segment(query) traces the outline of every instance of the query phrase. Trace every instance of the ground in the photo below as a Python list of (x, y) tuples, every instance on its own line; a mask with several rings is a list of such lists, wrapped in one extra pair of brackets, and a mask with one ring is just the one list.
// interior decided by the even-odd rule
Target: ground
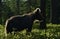
[(20, 32), (15, 34), (15, 36), (12, 32), (12, 35), (10, 34), (9, 33), (7, 37), (5, 37), (4, 32), (4, 26), (2, 25), (0, 25), (0, 39), (60, 39), (60, 23), (59, 25), (55, 24), (47, 24), (47, 28), (48, 29), (44, 30), (39, 29), (39, 25), (38, 27), (39, 23), (37, 23), (33, 25), (33, 27), (32, 31), (30, 35), (26, 35), (26, 30), (24, 30)]

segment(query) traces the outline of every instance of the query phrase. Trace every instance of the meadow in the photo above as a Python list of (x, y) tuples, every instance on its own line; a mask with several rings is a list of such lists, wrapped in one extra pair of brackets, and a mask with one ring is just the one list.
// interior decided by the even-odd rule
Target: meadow
[(60, 24), (56, 25), (58, 24), (53, 24), (49, 23), (51, 24), (45, 24), (47, 25), (47, 29), (46, 30), (42, 29), (44, 30), (40, 29), (39, 28), (39, 23), (35, 23), (33, 24), (32, 33), (31, 31), (30, 35), (26, 35), (26, 30), (24, 30), (20, 32), (17, 32), (14, 36), (14, 32), (11, 33), (13, 34), (8, 34), (7, 37), (5, 36), (4, 31), (5, 29), (4, 28), (5, 26), (4, 25), (0, 25), (0, 39), (60, 39)]

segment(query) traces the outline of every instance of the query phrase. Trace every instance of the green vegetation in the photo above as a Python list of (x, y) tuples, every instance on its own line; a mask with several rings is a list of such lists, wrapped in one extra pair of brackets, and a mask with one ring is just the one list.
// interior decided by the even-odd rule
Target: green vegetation
[(4, 26), (2, 25), (0, 25), (0, 39), (59, 39), (60, 37), (60, 23), (59, 25), (55, 24), (47, 24), (47, 28), (48, 29), (44, 30), (39, 29), (39, 26), (38, 25), (40, 24), (36, 23), (33, 25), (33, 27), (32, 31), (30, 35), (26, 35), (26, 30), (24, 30), (20, 32), (18, 32), (14, 35), (13, 31), (11, 36), (11, 34), (8, 34), (7, 38), (6, 36), (5, 38), (4, 30)]

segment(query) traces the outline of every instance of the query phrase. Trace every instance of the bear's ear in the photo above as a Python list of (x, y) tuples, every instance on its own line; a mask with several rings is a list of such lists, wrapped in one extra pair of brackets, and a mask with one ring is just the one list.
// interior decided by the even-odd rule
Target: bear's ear
[(41, 13), (41, 12), (40, 8), (36, 8), (36, 12), (34, 13)]
[(41, 12), (41, 9), (40, 8), (36, 8), (37, 12)]
[(33, 13), (40, 12), (41, 12), (40, 8), (36, 8), (33, 12)]
[(36, 12), (40, 12), (40, 10), (38, 8)]

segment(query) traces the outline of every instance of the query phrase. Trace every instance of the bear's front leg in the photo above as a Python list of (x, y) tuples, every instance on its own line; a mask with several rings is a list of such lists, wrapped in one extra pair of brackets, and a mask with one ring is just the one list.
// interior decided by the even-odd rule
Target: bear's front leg
[(28, 26), (26, 32), (27, 30), (27, 35), (30, 35), (32, 28), (32, 26)]

